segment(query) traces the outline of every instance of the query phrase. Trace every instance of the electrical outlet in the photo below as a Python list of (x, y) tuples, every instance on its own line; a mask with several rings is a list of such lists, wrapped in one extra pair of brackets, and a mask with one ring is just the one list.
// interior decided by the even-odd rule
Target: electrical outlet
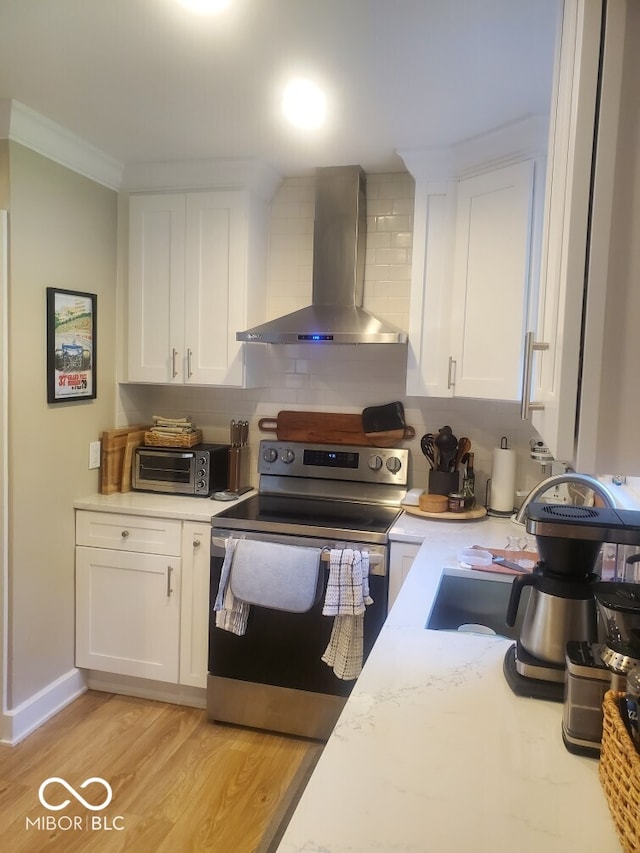
[(101, 445), (101, 441), (97, 441), (89, 443), (89, 469), (93, 469), (100, 468)]

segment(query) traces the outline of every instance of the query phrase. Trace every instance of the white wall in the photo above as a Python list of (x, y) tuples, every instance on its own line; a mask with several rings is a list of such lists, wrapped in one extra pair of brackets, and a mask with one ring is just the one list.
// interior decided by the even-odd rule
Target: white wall
[[(88, 444), (113, 423), (115, 404), (115, 363), (116, 193), (89, 180), (14, 142), (9, 143), (9, 384), (9, 643), (7, 707), (13, 710), (74, 668), (74, 498), (98, 490), (98, 471), (88, 469)], [(97, 400), (48, 405), (46, 390), (46, 286), (97, 293)]]
[[(519, 488), (528, 488), (540, 478), (540, 467), (528, 458), (529, 440), (535, 432), (520, 421), (518, 404), (460, 400), (440, 400), (405, 397), (406, 349), (400, 346), (375, 345), (330, 347), (306, 344), (265, 347), (265, 357), (269, 359), (268, 387), (251, 391), (120, 385), (118, 424), (149, 421), (153, 414), (191, 415), (208, 440), (227, 441), (229, 419), (248, 418), (251, 424), (251, 441), (255, 458), (258, 440), (267, 436), (257, 430), (257, 420), (285, 409), (359, 412), (366, 406), (401, 399), (405, 406), (408, 423), (416, 428), (417, 439), (407, 444), (414, 459), (413, 484), (426, 486), (427, 468), (419, 447), (419, 439), (426, 431), (436, 431), (447, 422), (457, 434), (471, 437), (476, 456), (477, 481), (483, 497), (486, 478), (490, 475), (491, 453), (504, 434), (509, 437), (509, 445), (520, 450)], [(364, 307), (402, 328), (408, 329), (414, 190), (413, 178), (405, 173), (367, 176), (367, 207), (368, 221), (364, 297)], [(275, 197), (271, 208), (268, 295), (268, 314), (271, 318), (305, 306), (311, 301), (312, 256), (315, 178), (286, 178)]]

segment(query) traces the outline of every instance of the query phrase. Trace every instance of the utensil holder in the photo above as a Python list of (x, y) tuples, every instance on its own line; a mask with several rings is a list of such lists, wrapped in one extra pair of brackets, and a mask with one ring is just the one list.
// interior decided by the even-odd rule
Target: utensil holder
[(450, 472), (440, 471), (429, 469), (429, 476), (428, 491), (432, 494), (449, 495), (450, 493), (459, 491), (459, 471)]

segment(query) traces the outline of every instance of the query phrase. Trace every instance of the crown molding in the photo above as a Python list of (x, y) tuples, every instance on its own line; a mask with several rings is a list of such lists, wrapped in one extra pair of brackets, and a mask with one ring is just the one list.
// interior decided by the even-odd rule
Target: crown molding
[(266, 162), (255, 159), (213, 159), (155, 162), (129, 164), (125, 167), (121, 189), (126, 192), (212, 189), (248, 189), (267, 201), (271, 200), (283, 177)]
[(16, 142), (79, 174), (111, 189), (120, 190), (124, 169), (123, 164), (66, 129), (19, 102), (12, 99), (0, 100), (0, 137)]
[(494, 129), (491, 131), (446, 147), (421, 149), (398, 149), (397, 153), (401, 156), (407, 168), (416, 180), (439, 181), (456, 179), (469, 176), (519, 159), (545, 157), (548, 144), (549, 121), (547, 116), (526, 116), (526, 117)]

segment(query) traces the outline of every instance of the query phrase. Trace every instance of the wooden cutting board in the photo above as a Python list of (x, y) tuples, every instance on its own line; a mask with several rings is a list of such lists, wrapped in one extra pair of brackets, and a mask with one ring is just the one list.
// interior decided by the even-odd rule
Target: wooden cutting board
[[(135, 435), (141, 432), (143, 437), (146, 426), (138, 424), (123, 428), (103, 431), (101, 438), (101, 461), (100, 490), (101, 494), (113, 494), (121, 491), (123, 480), (123, 473), (129, 435)], [(127, 492), (130, 489), (130, 470), (129, 472)]]
[(397, 430), (366, 434), (363, 430), (361, 414), (350, 414), (295, 411), (280, 411), (276, 418), (263, 418), (258, 421), (260, 431), (274, 433), (278, 440), (308, 442), (326, 444), (365, 445), (383, 447), (393, 447), (398, 441), (416, 436), (413, 427), (407, 427), (403, 430)]
[(134, 449), (144, 443), (145, 437), (145, 429), (133, 429), (127, 433), (126, 442), (122, 464), (121, 481), (120, 492), (126, 492), (131, 491), (132, 474)]

